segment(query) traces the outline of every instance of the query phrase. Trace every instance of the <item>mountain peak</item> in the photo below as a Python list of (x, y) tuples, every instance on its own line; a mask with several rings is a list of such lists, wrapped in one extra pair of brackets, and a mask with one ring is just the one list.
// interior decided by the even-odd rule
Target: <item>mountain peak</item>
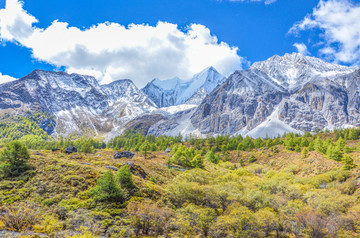
[(209, 93), (217, 86), (225, 81), (225, 77), (220, 74), (214, 67), (211, 66), (204, 69), (200, 72), (194, 75), (190, 80), (184, 81), (176, 77), (171, 79), (165, 80), (154, 79), (149, 83), (142, 89), (145, 94), (150, 98), (160, 107), (165, 107), (177, 105), (187, 103), (196, 104), (200, 104), (203, 98)]
[(267, 74), (272, 77), (274, 81), (285, 88), (291, 90), (295, 90), (299, 88), (310, 80), (315, 77), (332, 77), (336, 75), (349, 73), (353, 72), (356, 68), (329, 63), (315, 57), (305, 56), (299, 53), (291, 53), (293, 54), (286, 53), (285, 55), (281, 56), (276, 55), (264, 61), (259, 62), (255, 62), (250, 68), (250, 70), (259, 70)]
[(203, 72), (207, 72), (212, 71), (219, 72), (212, 66), (208, 66), (210, 67), (207, 67), (200, 72), (200, 73)]
[(170, 90), (176, 87), (176, 85), (178, 85), (182, 83), (183, 82), (180, 78), (176, 77), (173, 78), (165, 80), (161, 80), (157, 78), (153, 79), (150, 83), (151, 83), (162, 89), (166, 90)]

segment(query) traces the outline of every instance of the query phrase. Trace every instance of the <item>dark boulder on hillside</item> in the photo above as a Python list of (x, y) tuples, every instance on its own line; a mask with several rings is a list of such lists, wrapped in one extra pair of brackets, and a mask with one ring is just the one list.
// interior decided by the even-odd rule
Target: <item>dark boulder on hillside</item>
[(116, 152), (114, 155), (114, 159), (118, 159), (125, 158), (129, 159), (133, 158), (133, 157), (135, 154), (131, 152), (127, 151), (124, 151), (120, 152)]
[(127, 162), (123, 164), (126, 165), (129, 167), (131, 173), (137, 176), (139, 176), (144, 179), (146, 178), (147, 174), (145, 172), (140, 166), (136, 165), (132, 162)]
[(77, 152), (77, 149), (75, 147), (71, 146), (69, 147), (68, 147), (64, 150), (66, 151), (64, 152), (69, 154)]

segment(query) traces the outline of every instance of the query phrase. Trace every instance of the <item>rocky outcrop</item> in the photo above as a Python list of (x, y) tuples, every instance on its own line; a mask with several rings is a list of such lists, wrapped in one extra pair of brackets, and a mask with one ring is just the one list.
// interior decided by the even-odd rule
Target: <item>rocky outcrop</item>
[(142, 115), (138, 117), (137, 117), (126, 124), (124, 128), (127, 130), (133, 131), (135, 133), (140, 133), (146, 135), (147, 135), (149, 130), (151, 127), (152, 126), (160, 121), (164, 120), (167, 118), (163, 115), (159, 114), (145, 114), (147, 115)]
[(64, 150), (66, 151), (64, 152), (69, 154), (77, 152), (77, 149), (75, 147), (71, 146), (69, 147), (68, 147)]
[(131, 152), (127, 151), (123, 151), (119, 152), (116, 152), (113, 157), (115, 159), (119, 159), (123, 158), (132, 159), (135, 154)]
[(145, 172), (140, 166), (136, 165), (132, 162), (127, 162), (123, 164), (127, 166), (128, 166), (130, 170), (131, 173), (144, 179), (146, 179), (147, 175)]
[(118, 168), (111, 166), (106, 166), (104, 167), (110, 169), (114, 171), (118, 171)]

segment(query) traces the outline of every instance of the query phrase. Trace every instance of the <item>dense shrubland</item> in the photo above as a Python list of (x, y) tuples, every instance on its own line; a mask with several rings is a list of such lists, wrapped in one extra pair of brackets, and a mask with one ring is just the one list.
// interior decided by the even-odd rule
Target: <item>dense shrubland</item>
[[(277, 138), (258, 139), (224, 136), (200, 139), (192, 137), (146, 136), (129, 132), (106, 143), (94, 138), (53, 138), (36, 135), (26, 135), (13, 142), (4, 141), (0, 154), (0, 213), (0, 229), (46, 235), (50, 237), (98, 237), (102, 235), (109, 237), (314, 237), (360, 237), (360, 210), (359, 129), (346, 129), (332, 132), (307, 133), (303, 135), (288, 134)], [(133, 159), (112, 159), (115, 150), (129, 150), (137, 153)], [(125, 161), (130, 161), (146, 171), (145, 180), (132, 171)], [(71, 145), (78, 147), (78, 153), (67, 155), (62, 150)], [(104, 166), (111, 166), (118, 171), (109, 170)], [(171, 148), (170, 152), (163, 153), (166, 148)], [(52, 152), (55, 147), (61, 151)]]

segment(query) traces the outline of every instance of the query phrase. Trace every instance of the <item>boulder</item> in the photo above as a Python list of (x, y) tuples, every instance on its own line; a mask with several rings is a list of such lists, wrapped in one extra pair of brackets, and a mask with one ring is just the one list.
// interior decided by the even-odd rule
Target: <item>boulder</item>
[(130, 161), (124, 163), (125, 166), (126, 164), (129, 168), (131, 173), (135, 175), (139, 176), (144, 179), (145, 179), (147, 175), (146, 174), (145, 172), (140, 166), (136, 165), (132, 162), (128, 162)]
[(117, 171), (118, 171), (118, 168), (111, 166), (106, 166), (104, 167), (112, 170)]
[(163, 152), (167, 153), (170, 153), (171, 152), (171, 148), (165, 148), (167, 149)]
[(77, 149), (75, 147), (71, 146), (69, 147), (68, 147), (64, 150), (66, 151), (64, 152), (69, 154), (77, 152)]
[(133, 157), (135, 154), (131, 152), (127, 151), (124, 151), (120, 152), (116, 152), (114, 155), (114, 159), (118, 159), (125, 158), (129, 159), (133, 158)]

